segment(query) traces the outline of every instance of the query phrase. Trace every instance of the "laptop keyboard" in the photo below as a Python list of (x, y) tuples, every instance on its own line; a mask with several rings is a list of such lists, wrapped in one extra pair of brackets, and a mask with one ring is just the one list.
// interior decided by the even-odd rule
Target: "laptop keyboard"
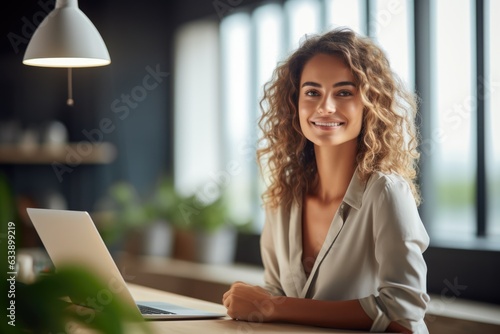
[(175, 314), (175, 313), (159, 309), (139, 304), (138, 306), (141, 313), (142, 314), (150, 315), (153, 314)]

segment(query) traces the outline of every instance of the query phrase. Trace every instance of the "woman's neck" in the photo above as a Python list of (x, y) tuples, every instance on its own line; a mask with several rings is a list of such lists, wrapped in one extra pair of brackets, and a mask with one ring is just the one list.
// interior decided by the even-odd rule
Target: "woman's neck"
[(356, 162), (357, 144), (356, 139), (341, 145), (332, 147), (326, 147), (314, 146), (318, 173), (317, 182), (311, 195), (315, 196), (322, 202), (327, 203), (338, 200), (342, 200), (346, 192), (356, 168)]

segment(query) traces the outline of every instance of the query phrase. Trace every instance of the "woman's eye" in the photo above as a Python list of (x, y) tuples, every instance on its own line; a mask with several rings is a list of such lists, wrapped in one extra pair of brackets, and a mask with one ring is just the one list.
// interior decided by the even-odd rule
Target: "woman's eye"
[(305, 92), (305, 95), (308, 96), (319, 96), (319, 93), (317, 91), (313, 90), (309, 90)]
[(342, 97), (352, 96), (353, 94), (349, 91), (341, 91), (337, 94)]

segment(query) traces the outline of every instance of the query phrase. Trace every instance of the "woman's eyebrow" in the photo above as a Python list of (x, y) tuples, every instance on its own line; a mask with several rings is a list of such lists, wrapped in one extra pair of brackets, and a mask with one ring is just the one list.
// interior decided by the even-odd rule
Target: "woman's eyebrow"
[(347, 86), (352, 86), (356, 87), (356, 84), (354, 82), (348, 81), (343, 81), (336, 83), (332, 86), (335, 87), (345, 86), (349, 85)]
[(318, 88), (322, 87), (321, 84), (315, 82), (307, 81), (308, 82), (304, 82), (301, 87), (309, 86), (318, 87)]
[[(356, 87), (356, 85), (354, 82), (348, 81), (342, 81), (334, 84), (333, 87), (347, 86), (351, 86)], [(322, 85), (318, 83), (309, 81), (302, 83), (301, 87), (309, 86), (318, 87), (318, 88), (322, 87)]]

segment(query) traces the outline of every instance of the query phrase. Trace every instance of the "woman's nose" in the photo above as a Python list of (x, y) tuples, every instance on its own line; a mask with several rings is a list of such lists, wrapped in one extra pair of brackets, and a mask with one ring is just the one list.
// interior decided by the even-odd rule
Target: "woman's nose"
[(336, 112), (336, 105), (333, 97), (329, 96), (326, 96), (320, 105), (318, 109), (318, 112), (321, 114), (325, 113), (326, 114), (331, 114)]

